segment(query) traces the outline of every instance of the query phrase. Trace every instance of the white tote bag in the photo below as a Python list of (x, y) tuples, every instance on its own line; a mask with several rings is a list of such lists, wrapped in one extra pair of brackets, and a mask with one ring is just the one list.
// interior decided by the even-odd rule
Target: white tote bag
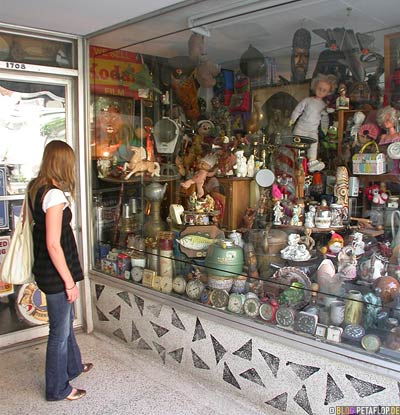
[(28, 201), (28, 196), (26, 192), (20, 216), (18, 221), (7, 252), (0, 267), (0, 280), (10, 284), (19, 285), (35, 281), (32, 273), (33, 259), (32, 223)]

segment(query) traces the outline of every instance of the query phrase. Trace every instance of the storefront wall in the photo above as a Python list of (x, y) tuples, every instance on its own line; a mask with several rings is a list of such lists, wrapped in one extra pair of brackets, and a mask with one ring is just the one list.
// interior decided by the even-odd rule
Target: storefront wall
[(338, 406), (386, 406), (399, 404), (399, 382), (395, 380), (396, 373), (387, 371), (387, 375), (377, 373), (376, 366), (366, 363), (356, 366), (350, 362), (339, 361), (332, 355), (323, 356), (311, 348), (300, 347), (295, 342), (291, 347), (266, 333), (257, 335), (247, 330), (244, 325), (228, 326), (212, 316), (190, 311), (187, 307), (158, 298), (145, 290), (123, 287), (119, 288), (114, 284), (108, 284), (103, 280), (91, 282), (94, 323), (94, 329), (134, 349), (136, 353), (150, 355), (162, 365), (194, 375), (205, 388), (219, 387), (247, 400), (251, 406), (258, 406), (263, 413), (274, 414), (317, 414), (340, 413)]

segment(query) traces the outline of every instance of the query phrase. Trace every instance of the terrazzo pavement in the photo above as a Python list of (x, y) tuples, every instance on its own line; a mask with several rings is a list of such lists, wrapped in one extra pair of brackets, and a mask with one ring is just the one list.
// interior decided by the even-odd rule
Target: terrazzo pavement
[(90, 334), (78, 333), (77, 340), (82, 352), (83, 360), (94, 363), (94, 367), (89, 373), (83, 374), (71, 382), (73, 386), (87, 390), (87, 395), (80, 400), (71, 402), (67, 401), (47, 402), (44, 397), (44, 371), (46, 342), (0, 352), (0, 401), (1, 413), (6, 415), (64, 415), (111, 415), (128, 414), (143, 415), (253, 415), (268, 414), (265, 408), (258, 408), (250, 402), (237, 397), (227, 389), (217, 389), (216, 385), (200, 383), (193, 377), (164, 366), (159, 361), (143, 355), (99, 333)]

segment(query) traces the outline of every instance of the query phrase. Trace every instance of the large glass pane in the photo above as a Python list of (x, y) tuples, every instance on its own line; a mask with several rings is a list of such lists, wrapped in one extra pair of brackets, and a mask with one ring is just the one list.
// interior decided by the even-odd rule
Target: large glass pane
[[(38, 170), (45, 144), (54, 139), (66, 140), (65, 101), (65, 86), (30, 82), (20, 82), (0, 79), (0, 225), (1, 256), (5, 253), (20, 212), (26, 186), (31, 178), (35, 176)], [(47, 318), (45, 298), (33, 283), (20, 286), (8, 286), (0, 282), (0, 334), (11, 333), (35, 325), (47, 323)]]

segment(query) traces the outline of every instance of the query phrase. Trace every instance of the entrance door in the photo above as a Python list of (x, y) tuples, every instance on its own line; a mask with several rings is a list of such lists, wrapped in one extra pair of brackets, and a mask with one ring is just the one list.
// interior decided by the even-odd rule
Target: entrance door
[[(30, 180), (37, 174), (45, 144), (54, 139), (65, 140), (74, 148), (72, 125), (73, 112), (72, 103), (72, 82), (69, 78), (47, 77), (35, 75), (0, 73), (0, 262), (6, 250), (19, 216), (26, 186)], [(42, 292), (33, 284), (18, 286), (6, 285), (0, 282), (0, 348), (48, 334), (46, 301)], [(76, 305), (78, 318), (75, 324), (81, 324), (80, 302)]]

